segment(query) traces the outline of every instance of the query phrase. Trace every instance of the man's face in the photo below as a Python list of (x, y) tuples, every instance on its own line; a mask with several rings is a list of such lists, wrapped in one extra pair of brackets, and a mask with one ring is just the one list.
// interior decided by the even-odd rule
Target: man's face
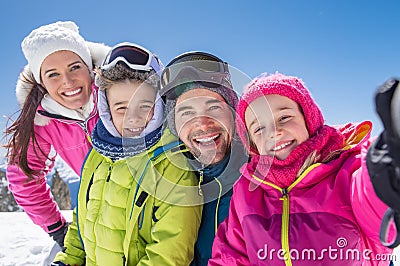
[(223, 97), (219, 94), (203, 88), (193, 89), (183, 93), (177, 100), (175, 111), (175, 124), (179, 137), (198, 161), (205, 165), (211, 165), (220, 162), (226, 155), (230, 146), (234, 129), (234, 119), (232, 111), (230, 107), (225, 101)]

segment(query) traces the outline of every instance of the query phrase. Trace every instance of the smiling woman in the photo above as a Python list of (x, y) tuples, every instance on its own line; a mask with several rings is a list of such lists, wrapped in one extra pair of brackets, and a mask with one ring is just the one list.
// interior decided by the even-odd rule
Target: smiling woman
[(109, 48), (101, 44), (86, 42), (79, 33), (77, 25), (72, 21), (54, 23), (42, 26), (32, 31), (23, 41), (21, 46), (28, 63), (23, 72), (19, 75), (16, 90), (17, 98), (21, 108), (19, 116), (5, 132), (10, 136), (7, 146), (8, 150), (8, 158), (7, 177), (10, 189), (16, 201), (24, 210), (35, 224), (39, 225), (44, 231), (50, 234), (59, 245), (63, 246), (64, 235), (67, 228), (67, 224), (51, 194), (49, 187), (45, 180), (47, 174), (52, 168), (57, 154), (79, 175), (83, 160), (91, 145), (88, 139), (98, 118), (98, 114), (95, 105), (97, 88), (93, 85), (93, 64), (97, 64), (102, 61)]
[(63, 106), (70, 109), (76, 109), (81, 108), (88, 103), (92, 91), (91, 84), (92, 80), (89, 69), (79, 56), (72, 51), (62, 50), (53, 53), (44, 59), (41, 69), (41, 80), (43, 85), (47, 90), (49, 96)]

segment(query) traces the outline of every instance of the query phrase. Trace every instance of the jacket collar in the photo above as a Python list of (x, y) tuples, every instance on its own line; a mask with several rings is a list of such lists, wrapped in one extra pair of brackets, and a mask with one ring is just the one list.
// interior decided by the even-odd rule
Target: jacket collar
[(41, 105), (44, 110), (49, 113), (57, 115), (61, 115), (75, 120), (83, 120), (83, 121), (87, 119), (93, 110), (94, 106), (93, 98), (93, 94), (91, 95), (89, 100), (87, 104), (85, 105), (80, 109), (71, 109), (67, 108), (60, 104), (56, 101), (48, 94), (46, 94), (43, 98), (41, 102)]
[(60, 104), (50, 97), (47, 93), (42, 100), (37, 110), (34, 121), (35, 125), (44, 126), (48, 124), (52, 118), (64, 119), (74, 121), (85, 121), (97, 112), (96, 106), (97, 104), (97, 87), (92, 83), (92, 93), (88, 102), (81, 110), (73, 110), (65, 107)]
[(223, 160), (217, 164), (207, 167), (203, 167), (201, 163), (194, 159), (194, 157), (190, 154), (186, 154), (192, 167), (197, 171), (198, 176), (200, 176), (199, 184), (204, 197), (204, 202), (208, 202), (218, 198), (220, 194), (223, 195), (230, 191), (240, 176), (240, 167), (248, 161), (248, 156), (241, 142), (237, 140), (232, 140), (230, 150)]
[(154, 146), (160, 139), (164, 128), (160, 127), (143, 137), (139, 138), (127, 138), (115, 137), (107, 130), (103, 124), (102, 120), (99, 119), (93, 131), (92, 136), (92, 142), (93, 148), (101, 154), (112, 159), (114, 161), (128, 157), (131, 157), (143, 152)]

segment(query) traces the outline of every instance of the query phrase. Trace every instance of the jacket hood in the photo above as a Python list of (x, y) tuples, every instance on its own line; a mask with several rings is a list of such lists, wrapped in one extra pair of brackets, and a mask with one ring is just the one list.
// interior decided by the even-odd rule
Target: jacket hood
[(347, 150), (361, 149), (361, 145), (368, 140), (371, 136), (372, 126), (372, 122), (368, 121), (362, 121), (364, 122), (356, 123), (349, 123), (341, 125), (335, 126), (334, 127), (338, 129), (344, 137), (345, 141), (345, 145), (344, 149)]

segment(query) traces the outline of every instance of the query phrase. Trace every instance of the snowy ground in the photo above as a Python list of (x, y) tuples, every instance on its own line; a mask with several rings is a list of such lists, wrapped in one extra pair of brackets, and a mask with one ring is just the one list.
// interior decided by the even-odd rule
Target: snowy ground
[[(53, 240), (40, 228), (32, 223), (24, 212), (0, 212), (0, 266), (47, 266), (50, 264), (45, 262), (45, 261), (52, 249), (54, 244)], [(395, 252), (396, 260), (395, 265), (400, 266), (400, 247)], [(63, 211), (64, 214), (67, 220), (71, 221), (72, 211)]]
[[(38, 226), (33, 224), (26, 214), (23, 212), (0, 212), (0, 266), (31, 266), (50, 265), (44, 262), (46, 258), (52, 249), (55, 242)], [(71, 221), (72, 211), (63, 211), (64, 214), (67, 220)]]

